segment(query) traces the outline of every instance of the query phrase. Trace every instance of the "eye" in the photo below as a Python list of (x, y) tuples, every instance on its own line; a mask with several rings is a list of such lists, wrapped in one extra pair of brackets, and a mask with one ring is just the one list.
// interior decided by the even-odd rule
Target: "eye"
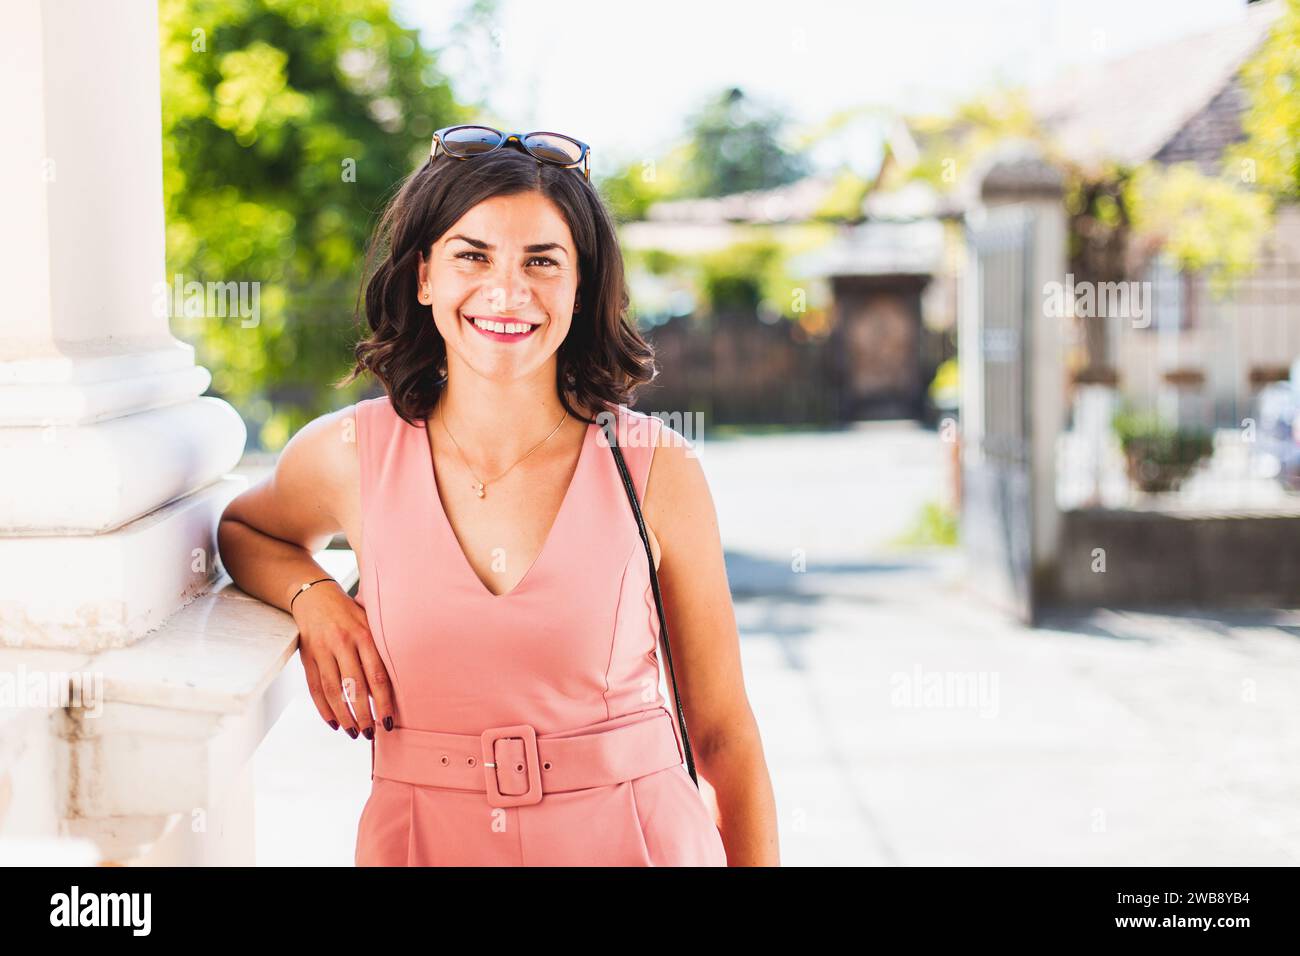
[[(475, 251), (465, 251), (455, 255), (455, 258), (467, 259), (467, 261), (479, 261), (483, 259), (483, 253)], [(559, 264), (549, 257), (541, 256), (533, 256), (528, 261), (529, 263), (538, 262), (548, 266), (555, 266)], [(476, 256), (481, 258), (470, 260), (468, 257)]]

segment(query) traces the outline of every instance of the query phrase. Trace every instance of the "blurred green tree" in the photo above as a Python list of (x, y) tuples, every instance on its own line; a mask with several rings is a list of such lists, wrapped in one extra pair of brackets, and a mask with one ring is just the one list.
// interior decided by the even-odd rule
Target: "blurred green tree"
[(781, 141), (786, 118), (775, 111), (760, 106), (737, 88), (730, 88), (706, 104), (687, 121), (689, 152), (677, 198), (717, 197), (745, 191), (771, 188), (793, 182), (809, 174), (809, 165), (805, 154), (788, 151)]
[[(770, 188), (798, 180), (810, 172), (804, 150), (786, 145), (786, 119), (774, 111), (764, 110), (737, 88), (729, 88), (710, 100), (687, 121), (683, 140), (662, 155), (616, 161), (616, 170), (600, 179), (600, 190), (620, 223), (644, 219), (648, 207), (658, 201), (725, 196), (737, 192)], [(848, 189), (859, 184), (842, 183)], [(835, 217), (835, 209), (826, 214)]]
[[(257, 282), (259, 310), (255, 323), (239, 316), (173, 315), (173, 332), (195, 345), (200, 362), (213, 372), (212, 391), (233, 403), (250, 424), (250, 436), (264, 448), (278, 449), (302, 424), (342, 403), (329, 385), (347, 371), (359, 331), (353, 321), (366, 241), (386, 196), (425, 156), (433, 129), (466, 120), (433, 53), (421, 47), (417, 34), (392, 20), (387, 0), (351, 0), (325, 3), (300, 0), (160, 0), (160, 38), (168, 282)], [(343, 402), (353, 400), (363, 386), (354, 383)]]
[(1280, 200), (1300, 201), (1300, 0), (1286, 0), (1286, 7), (1272, 27), (1268, 38), (1242, 69), (1242, 78), (1250, 104), (1241, 121), (1247, 139), (1228, 150), (1227, 172), (1245, 183), (1256, 184)]
[[(599, 177), (598, 188), (618, 223), (643, 220), (650, 205), (658, 201), (676, 198), (681, 193), (686, 169), (693, 151), (689, 144), (682, 143), (674, 147), (662, 156), (649, 156), (632, 159), (615, 157), (613, 172)], [(593, 182), (597, 177), (593, 171)]]

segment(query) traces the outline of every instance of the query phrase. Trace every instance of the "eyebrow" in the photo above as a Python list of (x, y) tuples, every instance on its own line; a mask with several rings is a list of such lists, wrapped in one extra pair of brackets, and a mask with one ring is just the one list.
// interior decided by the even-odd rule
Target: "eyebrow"
[[(528, 253), (537, 253), (555, 250), (568, 253), (562, 244), (553, 242), (529, 245), (524, 247), (524, 251)], [(494, 250), (494, 246), (483, 241), (459, 234), (448, 237), (447, 241), (459, 239), (481, 250)]]

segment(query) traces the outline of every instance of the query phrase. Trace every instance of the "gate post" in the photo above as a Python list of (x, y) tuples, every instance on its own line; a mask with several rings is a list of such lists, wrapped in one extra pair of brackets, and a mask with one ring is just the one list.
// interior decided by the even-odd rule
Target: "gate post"
[[(1003, 238), (996, 280), (1010, 276), (1023, 285), (1012, 294), (1005, 288), (986, 290), (981, 285), (985, 271), (979, 249), (972, 249), (961, 331), (966, 339), (962, 379), (963, 429), (979, 446), (988, 440), (984, 426), (989, 415), (1012, 413), (1018, 420), (1022, 448), (1016, 456), (1025, 472), (1021, 481), (1007, 481), (999, 494), (986, 498), (985, 506), (1002, 512), (980, 517), (985, 534), (1000, 522), (1009, 542), (1017, 530), (1027, 534), (1027, 554), (1005, 556), (1017, 595), (1017, 614), (1026, 624), (1036, 623), (1041, 605), (1057, 593), (1057, 561), (1060, 550), (1061, 518), (1056, 499), (1056, 451), (1066, 414), (1062, 320), (1048, 317), (1043, 303), (1050, 283), (1064, 282), (1067, 259), (1063, 176), (1032, 142), (1011, 141), (986, 156), (972, 177), (973, 192), (967, 220), (976, 232), (985, 221), (1023, 221), (1027, 227), (1018, 249), (1008, 250)], [(987, 376), (1006, 373), (988, 366), (988, 307), (992, 301), (1013, 312), (1002, 317), (1016, 335), (1003, 337), (1016, 352), (1018, 379), (1008, 388), (989, 383)], [(964, 452), (976, 451), (973, 462), (988, 470), (984, 452), (965, 444)], [(1023, 404), (1017, 409), (987, 407), (991, 399)], [(1016, 266), (1007, 272), (1007, 251), (1014, 252)]]

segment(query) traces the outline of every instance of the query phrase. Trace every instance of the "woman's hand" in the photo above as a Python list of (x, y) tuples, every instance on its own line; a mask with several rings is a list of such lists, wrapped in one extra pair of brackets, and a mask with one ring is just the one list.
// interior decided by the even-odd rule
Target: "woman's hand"
[[(389, 678), (368, 626), (365, 610), (334, 581), (314, 585), (293, 601), (293, 616), (299, 628), (299, 651), (311, 696), (321, 717), (335, 729), (342, 725), (354, 740), (360, 733), (373, 740), (376, 718), (390, 732), (393, 728), (393, 702)], [(370, 702), (373, 697), (373, 716)]]

